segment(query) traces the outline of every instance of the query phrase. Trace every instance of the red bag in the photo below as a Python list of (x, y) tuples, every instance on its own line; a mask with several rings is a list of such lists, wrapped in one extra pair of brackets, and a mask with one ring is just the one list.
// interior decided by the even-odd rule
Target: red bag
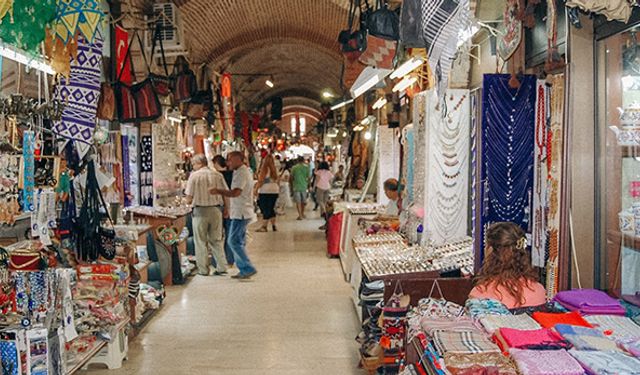
[(331, 216), (328, 221), (327, 228), (327, 257), (339, 257), (340, 248), (341, 233), (343, 218), (343, 213), (341, 212)]
[(16, 271), (34, 271), (41, 270), (45, 268), (47, 263), (46, 259), (44, 259), (39, 251), (23, 250), (15, 250), (9, 253), (9, 269)]
[(174, 99), (177, 102), (189, 102), (196, 93), (198, 88), (197, 85), (197, 80), (194, 72), (189, 68), (189, 64), (183, 56), (179, 56), (176, 60), (174, 67), (173, 79), (174, 85), (173, 89)]

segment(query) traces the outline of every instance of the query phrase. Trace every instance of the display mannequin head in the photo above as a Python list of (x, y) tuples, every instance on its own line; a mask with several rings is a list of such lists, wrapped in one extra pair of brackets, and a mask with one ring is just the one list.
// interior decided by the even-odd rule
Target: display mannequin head
[(486, 287), (490, 284), (503, 287), (512, 296), (524, 304), (523, 289), (527, 284), (522, 281), (536, 281), (537, 273), (531, 265), (529, 255), (526, 249), (527, 243), (524, 230), (518, 225), (510, 222), (499, 222), (492, 225), (485, 233), (486, 239), (485, 258), (481, 269), (476, 279), (476, 285)]
[(399, 197), (398, 186), (398, 180), (394, 178), (390, 178), (385, 181), (383, 185), (384, 191), (387, 198), (393, 201), (397, 201)]

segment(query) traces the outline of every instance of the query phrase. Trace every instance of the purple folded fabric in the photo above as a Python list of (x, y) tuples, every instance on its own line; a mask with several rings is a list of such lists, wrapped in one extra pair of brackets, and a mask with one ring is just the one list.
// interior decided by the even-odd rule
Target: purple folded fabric
[(626, 311), (622, 306), (619, 301), (607, 295), (605, 292), (593, 289), (581, 289), (559, 292), (553, 299), (571, 311), (579, 311), (583, 314), (588, 315), (606, 314), (615, 315), (625, 315)]

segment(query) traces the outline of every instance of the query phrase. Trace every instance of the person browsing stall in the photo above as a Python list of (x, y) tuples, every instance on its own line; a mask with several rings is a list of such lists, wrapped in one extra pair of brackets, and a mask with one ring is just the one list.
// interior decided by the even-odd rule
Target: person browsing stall
[(276, 168), (273, 156), (271, 154), (267, 154), (262, 160), (258, 175), (258, 180), (253, 192), (258, 194), (258, 205), (262, 214), (262, 218), (263, 222), (261, 226), (257, 231), (260, 232), (266, 232), (270, 222), (274, 232), (277, 231), (276, 222), (276, 213), (275, 208), (280, 189), (278, 182), (278, 172)]
[(193, 224), (196, 260), (199, 275), (209, 275), (208, 248), (211, 247), (216, 265), (215, 275), (226, 275), (226, 263), (224, 259), (223, 240), (223, 217), (226, 213), (225, 198), (209, 194), (209, 189), (228, 189), (222, 174), (209, 168), (206, 157), (202, 154), (195, 154), (192, 159), (193, 171), (188, 179), (185, 192), (187, 203), (193, 205)]
[[(214, 169), (222, 174), (228, 187), (232, 185), (233, 171), (229, 170), (227, 167), (225, 158), (221, 155), (217, 155), (213, 157), (212, 161)], [(230, 220), (228, 216), (223, 218), (224, 238), (224, 250), (228, 266), (231, 267), (234, 263), (233, 251), (232, 253), (229, 243), (230, 224)], [(228, 197), (224, 199), (227, 207), (229, 207)]]
[(227, 164), (228, 168), (234, 171), (232, 183), (230, 189), (225, 189), (213, 188), (208, 191), (212, 194), (230, 198), (229, 216), (231, 221), (230, 226), (230, 230), (229, 243), (235, 259), (235, 263), (239, 270), (238, 274), (231, 277), (235, 279), (249, 279), (258, 272), (249, 258), (246, 249), (246, 242), (247, 226), (255, 217), (253, 202), (253, 175), (250, 169), (246, 166), (243, 152), (234, 151), (228, 155)]
[(385, 215), (390, 216), (398, 216), (400, 212), (401, 208), (399, 189), (399, 185), (398, 180), (394, 178), (391, 178), (386, 180), (383, 184), (384, 192), (386, 197), (390, 200), (387, 206), (385, 211)]
[(486, 246), (485, 257), (482, 267), (475, 280), (475, 286), (469, 294), (469, 298), (486, 298), (498, 300), (509, 308), (525, 307), (543, 305), (546, 301), (546, 293), (544, 288), (537, 280), (538, 274), (531, 265), (529, 255), (526, 249), (527, 243), (524, 231), (517, 224), (508, 222), (500, 222), (492, 225), (486, 232)]

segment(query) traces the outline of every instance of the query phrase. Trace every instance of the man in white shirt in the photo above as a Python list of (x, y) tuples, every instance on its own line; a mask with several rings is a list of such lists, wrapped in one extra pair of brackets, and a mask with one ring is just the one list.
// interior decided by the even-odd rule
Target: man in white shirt
[(231, 223), (229, 233), (229, 244), (234, 255), (235, 263), (239, 270), (239, 273), (231, 277), (237, 279), (248, 279), (257, 273), (246, 252), (246, 238), (247, 226), (255, 217), (253, 201), (253, 174), (249, 168), (245, 165), (245, 159), (243, 153), (237, 151), (229, 153), (227, 160), (227, 167), (234, 171), (232, 182), (231, 190), (215, 188), (212, 188), (208, 191), (213, 195), (220, 195), (224, 197), (230, 198), (230, 204), (229, 215)]
[(208, 247), (210, 244), (216, 265), (214, 275), (221, 276), (227, 273), (223, 242), (223, 217), (226, 213), (225, 198), (209, 194), (209, 190), (213, 188), (226, 190), (227, 186), (222, 174), (209, 168), (206, 157), (201, 154), (193, 155), (192, 162), (194, 170), (188, 180), (185, 192), (187, 203), (193, 205), (193, 225), (196, 259), (199, 274), (205, 276), (209, 275)]

